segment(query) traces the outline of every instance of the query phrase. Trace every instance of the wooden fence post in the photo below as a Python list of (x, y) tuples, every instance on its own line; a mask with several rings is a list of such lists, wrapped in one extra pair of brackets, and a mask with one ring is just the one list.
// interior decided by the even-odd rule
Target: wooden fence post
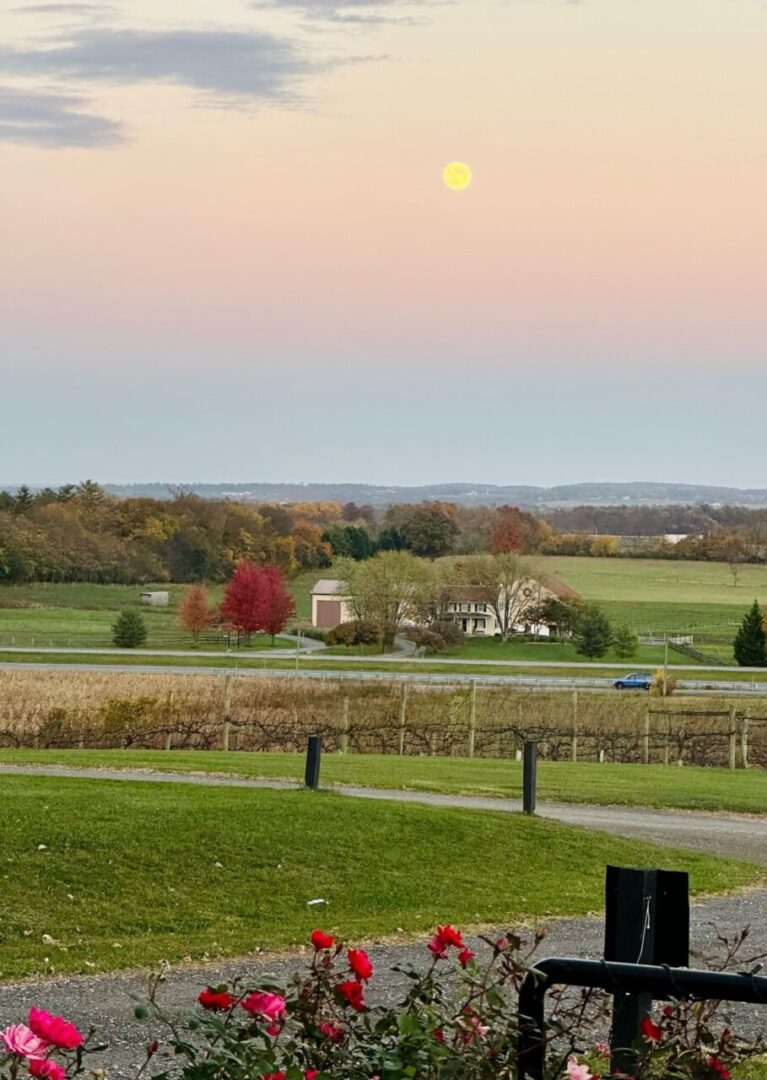
[(404, 755), (406, 726), (407, 707), (408, 687), (408, 683), (403, 683), (400, 702), (399, 723), (399, 744), (398, 751), (400, 756)]
[(350, 723), (349, 716), (349, 711), (350, 705), (349, 698), (345, 697), (343, 701), (343, 709), (342, 728), (339, 743), (339, 751), (344, 754), (348, 752), (348, 736)]
[(476, 709), (477, 689), (476, 680), (471, 680), (470, 701), (469, 737), (468, 748), (468, 757), (473, 759), (475, 751), (476, 721)]
[(734, 706), (730, 708), (729, 720), (730, 718), (729, 743), (729, 768), (733, 771), (736, 767), (736, 710)]
[(572, 723), (571, 746), (571, 761), (577, 764), (578, 756), (578, 692), (576, 687), (572, 694)]
[(225, 753), (229, 751), (230, 736), (231, 698), (231, 675), (227, 674), (224, 680), (224, 718), (222, 748)]
[(664, 765), (668, 767), (670, 758), (670, 746), (671, 724), (671, 719), (669, 713), (666, 711), (665, 734), (664, 759)]
[(650, 711), (648, 707), (645, 713), (644, 730), (642, 745), (642, 756), (643, 764), (648, 765), (649, 761), (650, 724)]
[(749, 769), (748, 752), (748, 734), (749, 724), (748, 717), (743, 716), (741, 722), (741, 751), (742, 765), (743, 769)]

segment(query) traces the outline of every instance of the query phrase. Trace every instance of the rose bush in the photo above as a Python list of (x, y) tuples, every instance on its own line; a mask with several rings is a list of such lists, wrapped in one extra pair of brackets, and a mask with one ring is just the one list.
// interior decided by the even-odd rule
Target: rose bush
[[(533, 954), (543, 932), (526, 954), (519, 938), (511, 933), (499, 939), (483, 938), (482, 960), (467, 947), (460, 931), (448, 924), (439, 926), (425, 948), (425, 969), (395, 968), (407, 988), (397, 1005), (371, 1005), (368, 997), (375, 972), (365, 950), (348, 947), (320, 928), (311, 934), (312, 952), (308, 970), (295, 976), (288, 987), (231, 985), (203, 988), (197, 1001), (200, 1007), (183, 1032), (169, 1023), (168, 1050), (181, 1059), (186, 1080), (509, 1080), (521, 1076), (517, 1054), (517, 995), (523, 980), (533, 968)], [(679, 1003), (668, 1004), (654, 1021), (646, 1021), (636, 1045), (632, 1080), (729, 1080), (736, 1065), (764, 1050), (736, 1038), (726, 1027), (716, 1037), (712, 1030), (718, 1003)], [(612, 1073), (609, 1050), (603, 1043), (588, 1046), (587, 1032), (606, 1025), (611, 999), (602, 993), (552, 990), (548, 1015), (550, 1038), (548, 1076), (551, 1080), (601, 1080), (626, 1074)], [(158, 979), (139, 1013), (165, 1019), (157, 999)], [(175, 1071), (153, 1073), (160, 1080)], [(157, 1049), (150, 1047), (148, 1063)]]
[[(141, 1071), (159, 1080), (180, 1074), (191, 1080), (519, 1080), (517, 995), (523, 979), (533, 970), (533, 954), (542, 932), (528, 952), (523, 952), (521, 940), (512, 933), (497, 939), (482, 936), (481, 958), (468, 948), (460, 931), (448, 924), (438, 926), (424, 950), (425, 969), (395, 968), (406, 988), (397, 1005), (370, 1004), (368, 996), (375, 969), (365, 950), (348, 947), (320, 929), (312, 933), (309, 969), (294, 976), (289, 986), (233, 984), (201, 988), (195, 1010), (184, 1027), (165, 1016), (157, 998), (163, 976), (152, 978), (148, 1000), (136, 1006), (137, 1017), (164, 1020), (169, 1032), (166, 1044), (148, 1043)], [(549, 993), (547, 1080), (703, 1080), (737, 1080), (737, 1065), (764, 1052), (764, 1047), (738, 1038), (725, 1026), (715, 1033), (718, 1002), (672, 1002), (644, 1021), (635, 1048), (631, 1075), (612, 1070), (608, 1046), (591, 1042), (589, 1033), (606, 1025), (611, 999), (600, 993), (554, 989)], [(0, 1080), (67, 1080), (84, 1070), (85, 1055), (100, 1049), (63, 1018), (33, 1007), (26, 1021), (0, 1031)]]

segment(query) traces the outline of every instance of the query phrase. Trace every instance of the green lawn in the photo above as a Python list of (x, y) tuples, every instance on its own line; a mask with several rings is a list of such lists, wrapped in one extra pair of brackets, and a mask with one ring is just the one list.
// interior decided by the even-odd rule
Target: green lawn
[[(556, 762), (538, 763), (538, 797), (543, 800), (610, 805), (614, 804), (767, 814), (767, 771), (757, 768), (746, 771), (711, 768)], [(522, 765), (506, 760), (379, 755), (327, 754), (322, 759), (322, 783), (343, 784), (407, 790), (522, 798)], [(168, 771), (216, 772), (255, 777), (303, 779), (304, 761), (303, 754), (201, 751), (87, 750), (4, 750), (0, 750), (0, 762), (23, 764), (40, 763), (119, 768), (150, 768)]]
[(354, 800), (326, 793), (258, 791), (49, 778), (3, 777), (4, 811), (0, 825), (3, 860), (3, 902), (0, 908), (0, 976), (5, 979), (54, 972), (64, 974), (238, 954), (300, 943), (317, 924), (356, 939), (401, 931), (426, 935), (436, 922), (449, 920), (464, 926), (583, 914), (601, 907), (605, 863), (658, 865), (690, 871), (693, 892), (719, 892), (759, 882), (764, 870), (751, 865), (636, 843), (540, 820), (502, 814)]
[(742, 566), (736, 588), (727, 564), (664, 560), (551, 556), (534, 558), (536, 566), (557, 576), (577, 590), (585, 599), (599, 602), (613, 621), (626, 623), (642, 633), (672, 631), (722, 635), (732, 638), (744, 613), (756, 597), (765, 605), (767, 601), (767, 566)]
[[(0, 587), (0, 645), (79, 647), (106, 647), (111, 645), (112, 627), (118, 612), (127, 608), (140, 610), (148, 628), (147, 648), (192, 648), (194, 643), (189, 635), (180, 630), (177, 621), (177, 606), (187, 586), (162, 584), (139, 586), (82, 584), (37, 584)], [(293, 578), (288, 583), (296, 601), (298, 621), (307, 619), (310, 612), (309, 591), (318, 574), (314, 572)], [(152, 608), (139, 602), (140, 592), (154, 589), (170, 592), (169, 608)], [(227, 644), (215, 630), (203, 634), (200, 648), (225, 650)], [(271, 648), (270, 639), (255, 635), (249, 649)], [(223, 597), (223, 586), (217, 585), (209, 588), (211, 602), (218, 603)], [(277, 640), (277, 646), (285, 647), (286, 642)]]
[[(451, 647), (440, 653), (440, 657), (451, 657), (478, 660), (532, 661), (553, 664), (564, 662), (573, 663), (588, 661), (587, 657), (578, 654), (573, 644), (568, 642), (503, 641), (499, 638), (489, 637), (466, 638), (461, 645)], [(628, 670), (638, 667), (651, 669), (662, 665), (664, 660), (664, 646), (639, 646), (634, 657), (629, 660), (623, 660), (611, 649), (601, 659), (606, 663), (617, 663), (628, 664)], [(670, 651), (669, 662), (696, 663), (691, 659), (681, 659), (680, 655)]]

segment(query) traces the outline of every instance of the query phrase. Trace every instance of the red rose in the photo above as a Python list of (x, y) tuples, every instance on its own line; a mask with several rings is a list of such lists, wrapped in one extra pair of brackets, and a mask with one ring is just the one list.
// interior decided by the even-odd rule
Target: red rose
[(319, 951), (332, 948), (334, 944), (334, 937), (325, 933), (319, 929), (315, 929), (311, 935), (311, 942), (315, 949), (315, 950)]
[(474, 958), (475, 954), (466, 946), (458, 955), (459, 962), (464, 969), (467, 967), (469, 962)]
[(709, 1057), (707, 1060), (707, 1064), (721, 1080), (730, 1080), (731, 1076), (731, 1072), (715, 1057)]
[(262, 1074), (262, 1080), (286, 1080), (286, 1073), (282, 1071), (266, 1074)]
[(38, 1080), (65, 1080), (66, 1073), (63, 1067), (52, 1059), (33, 1058), (28, 1060), (28, 1066), (30, 1074)]
[(428, 948), (438, 959), (446, 959), (448, 954), (448, 947), (436, 934), (429, 943)]
[(463, 942), (461, 933), (454, 928), (449, 924), (442, 926), (437, 926), (436, 933), (437, 938), (446, 946), (453, 946), (459, 949), (463, 947)]
[(433, 1036), (436, 1041), (442, 1044), (446, 1042), (444, 1034), (441, 1029), (437, 1029), (433, 1032)]
[(360, 1012), (365, 1009), (364, 996), (363, 988), (360, 982), (353, 980), (347, 980), (338, 985), (337, 989), (348, 1005), (356, 1011)]
[(369, 980), (373, 972), (373, 966), (364, 950), (359, 950), (349, 949), (347, 954), (350, 968), (358, 980), (365, 981)]
[(159, 1043), (156, 1039), (147, 1045), (147, 1053), (150, 1055), (154, 1055), (159, 1049)]
[(217, 992), (208, 986), (198, 995), (198, 1003), (207, 1010), (212, 1012), (223, 1011), (231, 1009), (234, 1004), (234, 997), (230, 993), (224, 992)]
[(659, 1043), (661, 1038), (661, 1030), (659, 1026), (654, 1023), (648, 1018), (644, 1018), (641, 1023), (641, 1034), (648, 1040), (654, 1043)]
[(304, 1072), (304, 1080), (316, 1080), (316, 1078), (319, 1074), (321, 1070), (313, 1069), (309, 1069)]
[(327, 1022), (320, 1025), (319, 1031), (333, 1043), (340, 1043), (344, 1037), (344, 1030), (331, 1023)]
[(39, 1037), (62, 1049), (75, 1049), (83, 1043), (83, 1036), (72, 1023), (66, 1021), (60, 1016), (55, 1017), (44, 1010), (32, 1007), (29, 1014), (29, 1028)]

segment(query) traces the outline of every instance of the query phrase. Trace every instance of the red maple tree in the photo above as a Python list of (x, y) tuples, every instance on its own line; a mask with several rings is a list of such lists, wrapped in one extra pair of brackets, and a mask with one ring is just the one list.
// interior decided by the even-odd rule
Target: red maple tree
[(275, 637), (284, 627), (295, 611), (295, 603), (286, 588), (282, 572), (275, 566), (261, 568), (244, 559), (239, 563), (233, 576), (226, 588), (225, 595), (221, 608), (222, 621), (247, 637), (254, 632), (261, 631), (270, 634), (273, 643)]
[(276, 634), (283, 630), (288, 621), (295, 614), (295, 603), (293, 597), (288, 593), (283, 575), (280, 569), (274, 565), (262, 570), (260, 611), (259, 618), (260, 624), (259, 628), (270, 635), (273, 645)]
[(246, 637), (260, 629), (260, 608), (262, 569), (247, 560), (242, 560), (238, 564), (234, 574), (227, 585), (221, 608), (222, 622), (231, 626)]

